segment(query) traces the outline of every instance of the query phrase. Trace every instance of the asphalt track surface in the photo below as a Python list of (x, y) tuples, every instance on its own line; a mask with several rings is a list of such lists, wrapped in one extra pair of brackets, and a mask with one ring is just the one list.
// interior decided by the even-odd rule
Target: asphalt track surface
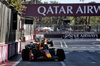
[[(21, 57), (21, 52), (19, 55), (15, 56), (10, 60), (9, 61), (10, 63), (14, 62), (15, 63), (11, 65), (14, 66), (100, 66), (100, 41), (98, 41), (95, 39), (67, 39), (55, 38), (51, 38), (49, 39), (54, 40), (54, 45), (55, 49), (60, 48), (64, 49), (66, 55), (66, 59), (63, 61), (59, 61), (55, 59), (54, 61), (32, 61), (34, 62), (27, 61), (23, 61)], [(22, 42), (22, 50), (25, 46), (25, 45), (29, 43), (30, 42)], [(4, 65), (5, 64), (1, 65), (4, 66)]]

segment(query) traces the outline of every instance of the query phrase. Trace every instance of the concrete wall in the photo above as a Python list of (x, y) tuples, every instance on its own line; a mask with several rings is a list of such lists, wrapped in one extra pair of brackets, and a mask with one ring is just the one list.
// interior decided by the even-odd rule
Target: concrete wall
[(19, 25), (20, 20), (19, 22), (20, 18), (19, 14), (17, 17), (18, 17), (17, 22), (17, 30), (13, 30), (13, 17), (14, 19), (13, 14), (14, 8), (13, 10), (9, 4), (8, 3), (4, 2), (2, 2), (4, 3), (0, 2), (0, 43), (5, 44), (9, 43), (14, 42), (19, 39), (20, 36)]
[(20, 25), (20, 20), (21, 18), (19, 14), (17, 16), (17, 25), (16, 36), (16, 41), (19, 41), (19, 38), (21, 38), (21, 34), (20, 27), (21, 23)]
[(0, 43), (5, 43), (5, 41), (9, 42), (8, 41), (7, 39), (9, 38), (10, 29), (11, 25), (11, 9), (10, 9), (4, 4), (0, 2), (0, 30), (1, 28), (0, 33)]

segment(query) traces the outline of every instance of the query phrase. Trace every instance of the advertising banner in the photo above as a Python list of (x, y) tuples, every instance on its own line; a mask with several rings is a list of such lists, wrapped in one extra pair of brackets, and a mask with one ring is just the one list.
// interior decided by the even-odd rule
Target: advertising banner
[(61, 37), (67, 38), (68, 36), (73, 37), (74, 36), (76, 38), (100, 38), (100, 34), (44, 34), (44, 37), (49, 38), (63, 38)]
[(92, 4), (88, 3), (81, 4), (75, 3), (77, 4), (22, 4), (25, 5), (27, 7), (26, 11), (22, 11), (24, 12), (23, 16), (25, 17), (30, 16), (100, 16), (100, 3), (90, 3)]

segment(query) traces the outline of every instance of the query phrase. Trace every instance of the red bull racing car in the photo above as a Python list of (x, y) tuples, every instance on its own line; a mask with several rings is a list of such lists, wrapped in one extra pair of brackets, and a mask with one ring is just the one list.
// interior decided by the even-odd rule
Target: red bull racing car
[(32, 43), (43, 43), (44, 44), (46, 40), (46, 42), (50, 47), (51, 47), (55, 46), (54, 45), (53, 41), (49, 39), (45, 38), (38, 38), (38, 37), (34, 39), (36, 40)]
[(49, 48), (47, 44), (43, 44), (43, 46), (40, 42), (40, 44), (32, 44), (34, 43), (27, 45), (26, 44), (25, 49), (22, 50), (22, 58), (24, 62), (25, 60), (28, 61), (26, 60), (33, 61), (46, 59), (44, 60), (51, 60), (58, 59), (58, 61), (63, 61), (65, 58), (65, 54), (63, 49), (57, 49), (55, 52), (55, 48)]

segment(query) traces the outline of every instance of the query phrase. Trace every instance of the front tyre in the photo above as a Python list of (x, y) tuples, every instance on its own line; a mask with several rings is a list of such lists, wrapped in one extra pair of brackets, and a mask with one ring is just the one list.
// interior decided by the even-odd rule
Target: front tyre
[(63, 49), (57, 49), (57, 51), (58, 61), (64, 61), (65, 57), (65, 54)]

